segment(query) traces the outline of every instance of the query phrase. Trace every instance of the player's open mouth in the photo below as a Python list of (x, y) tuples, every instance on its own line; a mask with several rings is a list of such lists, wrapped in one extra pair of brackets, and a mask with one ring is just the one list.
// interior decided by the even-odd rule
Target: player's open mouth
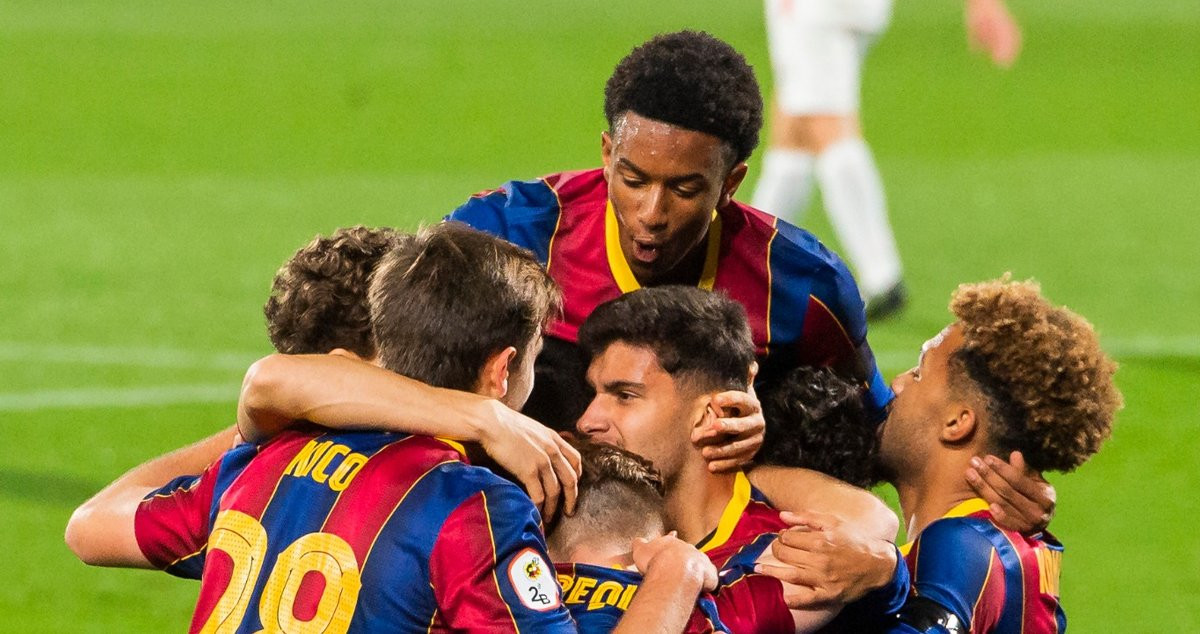
[(635, 239), (634, 244), (633, 255), (636, 260), (643, 263), (652, 263), (657, 260), (661, 253), (661, 247), (655, 243), (636, 241)]

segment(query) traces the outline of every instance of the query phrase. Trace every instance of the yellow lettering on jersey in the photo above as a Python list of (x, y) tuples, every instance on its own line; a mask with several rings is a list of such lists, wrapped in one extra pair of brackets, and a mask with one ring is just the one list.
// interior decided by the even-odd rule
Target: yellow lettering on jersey
[(566, 601), (568, 603), (584, 603), (586, 594), (597, 584), (597, 579), (586, 577), (578, 577), (575, 582), (571, 592)]
[(326, 451), (312, 471), (311, 478), (318, 483), (324, 484), (330, 475), (326, 471), (334, 457), (345, 455), (351, 452), (346, 445), (336, 444)]
[(1060, 579), (1062, 555), (1062, 551), (1042, 547), (1035, 550), (1039, 568), (1040, 580), (1040, 593), (1060, 597)]
[(558, 573), (557, 578), (559, 583), (562, 588), (563, 593), (566, 594), (571, 588), (574, 582), (575, 578), (574, 576), (559, 574)]
[(621, 594), (624, 589), (624, 584), (609, 580), (602, 583), (598, 586), (592, 594), (588, 606), (588, 610), (595, 610), (610, 605), (616, 606), (620, 599)]
[(627, 610), (630, 603), (634, 595), (638, 589), (638, 585), (628, 584), (625, 588), (620, 600), (617, 605), (618, 608), (623, 611)]
[(328, 481), (328, 485), (332, 490), (340, 492), (346, 488), (367, 461), (367, 457), (358, 453), (350, 453), (334, 472)]
[(285, 471), (285, 474), (297, 477), (306, 477), (319, 460), (324, 452), (334, 443), (330, 441), (318, 442), (315, 438), (309, 442), (292, 460)]

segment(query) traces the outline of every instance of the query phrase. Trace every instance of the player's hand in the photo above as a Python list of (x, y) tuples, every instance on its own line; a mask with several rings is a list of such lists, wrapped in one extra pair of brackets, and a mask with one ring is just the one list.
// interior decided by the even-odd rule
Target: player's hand
[(982, 50), (988, 54), (994, 64), (1004, 68), (1011, 67), (1020, 53), (1022, 40), (1020, 29), (1010, 12), (1002, 0), (966, 0), (965, 11), (965, 19), (969, 47), (975, 51)]
[(578, 478), (581, 471), (580, 453), (563, 438), (545, 426), (493, 399), (488, 399), (484, 402), (485, 410), (476, 426), (479, 431), (478, 441), (488, 455), (520, 481), (545, 520), (552, 518), (558, 507), (560, 495), (563, 500), (563, 511), (568, 514), (574, 513), (577, 493)]
[(701, 449), (701, 454), (707, 462), (710, 472), (727, 472), (739, 469), (750, 462), (763, 444), (765, 424), (760, 403), (751, 388), (746, 392), (734, 390), (719, 393), (713, 396), (703, 423), (694, 429), (691, 436), (692, 443)]
[(632, 552), (635, 565), (647, 579), (653, 576), (676, 580), (682, 583), (689, 582), (697, 583), (700, 591), (711, 591), (716, 589), (718, 581), (718, 572), (711, 560), (692, 545), (677, 538), (673, 532), (651, 540), (640, 538), (634, 540)]
[(771, 553), (776, 561), (762, 560), (756, 565), (756, 571), (784, 581), (784, 598), (791, 609), (809, 609), (849, 603), (891, 582), (898, 563), (898, 554), (892, 542), (864, 535), (836, 516), (814, 512), (798, 513), (783, 512), (780, 517), (793, 527), (782, 532), (772, 545)]
[(1033, 535), (1046, 529), (1052, 519), (1056, 504), (1056, 491), (1039, 473), (1028, 467), (1020, 451), (1013, 451), (1009, 463), (990, 455), (983, 458), (973, 458), (966, 474), (967, 482), (988, 504), (993, 517), (1002, 527), (1028, 535)]

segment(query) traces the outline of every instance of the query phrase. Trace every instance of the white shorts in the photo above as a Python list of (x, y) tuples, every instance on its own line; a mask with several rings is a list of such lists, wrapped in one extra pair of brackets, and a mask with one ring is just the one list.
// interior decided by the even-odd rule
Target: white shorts
[(774, 74), (775, 100), (784, 113), (791, 115), (840, 115), (859, 113), (862, 65), (867, 49), (886, 27), (891, 17), (892, 0), (766, 0), (766, 22), (771, 61)]

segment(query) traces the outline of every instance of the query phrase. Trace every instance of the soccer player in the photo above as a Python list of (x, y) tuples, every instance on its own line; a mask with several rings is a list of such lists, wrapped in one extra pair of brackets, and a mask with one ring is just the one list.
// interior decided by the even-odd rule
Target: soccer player
[[(1116, 366), (1101, 350), (1096, 333), (1083, 317), (1047, 301), (1036, 284), (1005, 279), (958, 287), (949, 305), (957, 320), (923, 345), (917, 366), (892, 382), (897, 395), (881, 433), (879, 460), (883, 475), (897, 488), (912, 542), (902, 548), (913, 576), (913, 592), (891, 632), (906, 633), (1062, 632), (1067, 624), (1058, 596), (1063, 547), (1050, 533), (1022, 534), (999, 525), (989, 507), (959, 475), (967, 465), (989, 470), (987, 454), (1021, 453), (1033, 469), (1069, 472), (1087, 460), (1110, 434), (1112, 421), (1123, 400), (1112, 379)], [(793, 561), (786, 550), (775, 550), (783, 562)]]
[[(871, 318), (881, 318), (901, 309), (906, 299), (900, 259), (888, 220), (883, 184), (870, 149), (862, 135), (859, 116), (862, 67), (866, 52), (887, 26), (891, 16), (892, 0), (766, 0), (766, 27), (775, 83), (770, 140), (752, 204), (798, 224), (810, 199), (814, 180), (819, 185), (829, 218), (855, 270)], [(986, 48), (996, 64), (1010, 66), (1019, 52), (1020, 33), (1003, 0), (965, 0), (966, 20), (971, 44)]]
[(957, 478), (946, 477), (989, 454), (1020, 451), (1035, 470), (1072, 471), (1087, 460), (1110, 434), (1113, 419), (1123, 400), (1112, 379), (1117, 366), (1103, 353), (1093, 327), (1082, 317), (1043, 298), (1036, 283), (1002, 280), (959, 286), (949, 305), (957, 320), (924, 345), (917, 366), (894, 380), (897, 398), (881, 433), (880, 463), (886, 476), (897, 488), (913, 542), (904, 548), (914, 579), (914, 594), (903, 611), (897, 631), (1005, 632), (1050, 633), (1063, 631), (1067, 623), (1058, 596), (1063, 546), (1049, 533), (1026, 536), (1005, 529), (994, 522), (987, 505)]
[(538, 383), (525, 411), (553, 428), (570, 429), (592, 398), (584, 379), (586, 363), (576, 347), (579, 326), (599, 304), (642, 287), (677, 283), (724, 292), (746, 307), (760, 369), (755, 387), (764, 396), (780, 376), (797, 365), (834, 366), (868, 386), (868, 409), (879, 417), (891, 396), (866, 341), (866, 324), (858, 287), (841, 260), (809, 233), (732, 199), (747, 172), (746, 161), (757, 144), (762, 121), (762, 98), (752, 69), (733, 47), (705, 33), (686, 31), (656, 36), (620, 60), (605, 87), (604, 111), (609, 128), (600, 135), (603, 168), (555, 174), (531, 181), (511, 181), (496, 190), (478, 194), (448, 216), (532, 249), (564, 291), (564, 315), (549, 327), (545, 349), (537, 362)]
[[(693, 429), (702, 425), (711, 394), (720, 390), (745, 388), (753, 377), (754, 347), (743, 307), (721, 294), (680, 286), (641, 289), (598, 306), (579, 331), (579, 343), (592, 358), (587, 375), (597, 394), (578, 424), (578, 431), (597, 441), (610, 443), (634, 452), (651, 461), (662, 474), (669, 527), (678, 531), (680, 538), (696, 544), (722, 571), (753, 565), (787, 524), (743, 473), (713, 474), (688, 441)], [(797, 619), (798, 629), (809, 630), (828, 622), (848, 600), (864, 598), (848, 610), (856, 616), (866, 611), (880, 616), (897, 610), (907, 589), (907, 575), (890, 540), (895, 534), (861, 535), (845, 531), (836, 537), (846, 540), (826, 553), (846, 576), (836, 596), (824, 596), (825, 608), (807, 610), (807, 619)], [(775, 595), (783, 605), (782, 590)]]
[[(316, 428), (288, 432), (261, 446), (240, 445), (200, 475), (174, 481), (144, 500), (130, 524), (87, 527), (108, 534), (110, 563), (156, 565), (186, 575), (204, 574), (192, 632), (220, 624), (256, 629), (261, 626), (315, 626), (331, 632), (357, 627), (447, 628), (501, 631), (530, 627), (542, 631), (574, 630), (547, 565), (538, 514), (527, 496), (488, 471), (468, 465), (461, 445), (428, 437), (375, 433), (327, 433)], [(437, 385), (474, 390), (518, 406), (528, 393), (540, 327), (554, 306), (556, 289), (528, 254), (493, 238), (452, 225), (440, 225), (422, 233), (410, 244), (389, 254), (376, 272), (371, 293), (374, 339), (382, 363)]]

